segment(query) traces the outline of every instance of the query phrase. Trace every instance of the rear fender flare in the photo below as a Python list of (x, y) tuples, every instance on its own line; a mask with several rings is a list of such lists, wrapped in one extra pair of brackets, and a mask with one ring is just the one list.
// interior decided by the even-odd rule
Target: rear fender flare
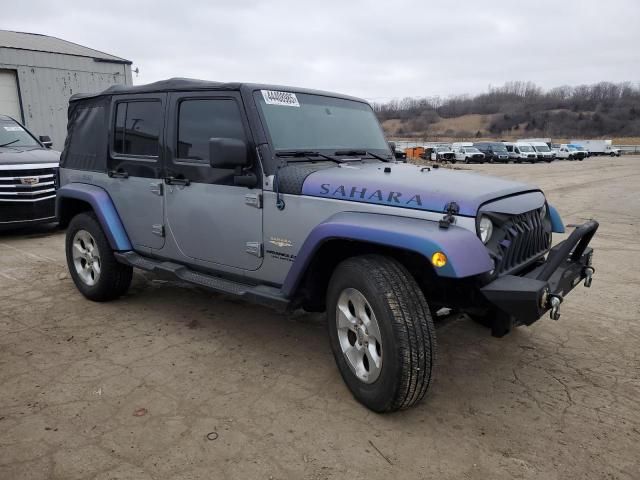
[(114, 205), (112, 200), (108, 194), (103, 188), (92, 185), (80, 183), (70, 183), (58, 189), (56, 199), (56, 211), (58, 218), (60, 218), (64, 207), (64, 199), (73, 199), (83, 201), (89, 204), (96, 215), (99, 221), (112, 249), (118, 251), (123, 251), (132, 250), (132, 246), (125, 229)]
[(447, 255), (448, 263), (443, 267), (434, 269), (438, 276), (452, 278), (463, 278), (484, 273), (493, 269), (494, 265), (484, 245), (474, 233), (466, 229), (452, 225), (445, 229), (440, 228), (437, 222), (421, 219), (360, 212), (343, 212), (334, 215), (313, 229), (301, 247), (281, 289), (286, 296), (291, 296), (296, 290), (315, 254), (323, 243), (330, 240), (339, 239), (359, 241), (416, 252), (424, 257), (430, 265), (432, 254), (439, 251)]

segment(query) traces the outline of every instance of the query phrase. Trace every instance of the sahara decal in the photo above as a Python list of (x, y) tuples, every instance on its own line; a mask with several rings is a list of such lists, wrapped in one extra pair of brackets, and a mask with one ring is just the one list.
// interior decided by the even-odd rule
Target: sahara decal
[(420, 194), (407, 194), (403, 192), (380, 190), (382, 189), (368, 189), (364, 187), (360, 187), (354, 186), (350, 187), (342, 185), (334, 186), (328, 183), (320, 184), (321, 191), (320, 194), (334, 198), (341, 198), (383, 203), (390, 203), (407, 206), (422, 207), (422, 202)]

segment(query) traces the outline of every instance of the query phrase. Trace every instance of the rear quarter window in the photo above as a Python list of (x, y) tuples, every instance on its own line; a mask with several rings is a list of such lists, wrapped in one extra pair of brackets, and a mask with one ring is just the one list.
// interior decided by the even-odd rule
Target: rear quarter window
[(154, 100), (146, 100), (144, 101), (118, 102), (116, 107), (113, 150), (115, 154), (151, 157), (157, 157), (159, 153), (159, 136), (161, 131), (163, 115), (161, 102)]

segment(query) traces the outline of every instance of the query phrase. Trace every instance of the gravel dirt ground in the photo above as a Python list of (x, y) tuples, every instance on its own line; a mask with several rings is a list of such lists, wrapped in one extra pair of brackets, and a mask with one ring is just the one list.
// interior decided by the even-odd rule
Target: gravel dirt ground
[(118, 301), (101, 305), (85, 300), (73, 286), (64, 261), (64, 233), (48, 227), (0, 235), (0, 479), (274, 479), (375, 479), (398, 478), (477, 479), (640, 479), (640, 364), (638, 350), (640, 343), (640, 156), (532, 165), (476, 165), (469, 168), (540, 185), (568, 223), (596, 217), (602, 225), (594, 240), (596, 273), (592, 289), (577, 287), (564, 304), (558, 323), (545, 317), (531, 327), (519, 329), (499, 340), (464, 316), (455, 315), (439, 325), (439, 374), (428, 397), (415, 408), (389, 415), (373, 414), (354, 401), (341, 379), (332, 359), (322, 316), (299, 313), (286, 316), (177, 283), (156, 280), (137, 273), (130, 294)]

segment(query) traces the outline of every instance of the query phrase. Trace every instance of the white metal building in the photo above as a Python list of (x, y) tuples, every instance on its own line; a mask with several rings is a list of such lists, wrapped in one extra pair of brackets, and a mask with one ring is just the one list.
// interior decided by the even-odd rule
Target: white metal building
[(36, 135), (48, 135), (53, 139), (54, 148), (62, 149), (66, 135), (68, 98), (75, 93), (91, 93), (103, 90), (114, 84), (132, 85), (131, 68), (131, 61), (50, 36), (35, 34), (0, 30), (0, 114), (8, 115), (23, 123)]

